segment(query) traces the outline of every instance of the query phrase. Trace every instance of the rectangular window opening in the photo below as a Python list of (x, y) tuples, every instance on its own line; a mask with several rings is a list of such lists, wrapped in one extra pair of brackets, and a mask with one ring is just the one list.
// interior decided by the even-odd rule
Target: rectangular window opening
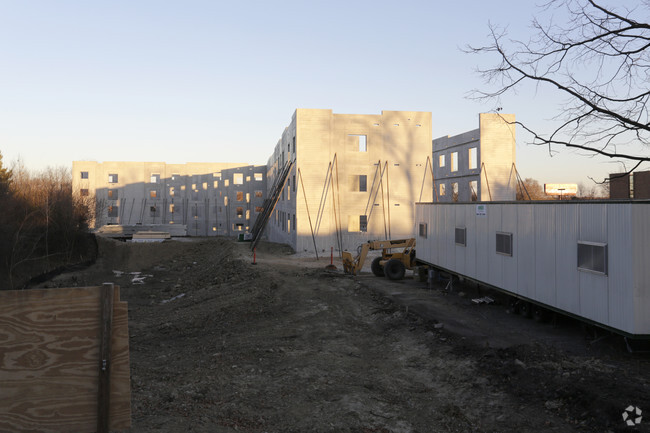
[(359, 218), (359, 231), (362, 232), (367, 232), (367, 224), (368, 220), (367, 215), (360, 215)]
[(89, 189), (81, 189), (80, 191), (80, 195), (86, 197), (84, 196), (89, 196)]
[(468, 156), (469, 164), (468, 168), (470, 169), (474, 169), (478, 168), (477, 157), (477, 149), (478, 148), (474, 147), (468, 150)]
[(151, 174), (150, 179), (150, 183), (159, 183), (160, 181), (160, 174)]
[(80, 175), (81, 177), (81, 179), (88, 179), (89, 177), (89, 175), (87, 171), (82, 171)]
[(586, 242), (578, 241), (577, 260), (577, 266), (579, 270), (588, 271), (607, 275), (608, 270), (607, 267), (607, 244), (602, 243)]
[(458, 171), (458, 152), (453, 152), (451, 153), (450, 162), (451, 166), (450, 167), (451, 172), (455, 172)]
[(108, 183), (118, 183), (118, 174), (109, 174), (108, 177)]
[(455, 244), (458, 245), (462, 246), (466, 246), (466, 228), (462, 227), (456, 227), (455, 230)]
[(469, 182), (470, 196), (470, 200), (473, 201), (478, 201), (478, 182), (476, 181), (471, 181)]
[(349, 136), (358, 138), (358, 151), (361, 152), (367, 152), (367, 135), (349, 134)]
[(233, 184), (237, 185), (241, 185), (244, 183), (243, 180), (243, 173), (234, 173), (233, 176)]
[(503, 255), (512, 256), (513, 253), (512, 248), (513, 244), (512, 243), (512, 233), (496, 232), (496, 252)]
[(445, 167), (445, 156), (444, 154), (439, 156), (439, 167)]
[(419, 223), (419, 237), (424, 238), (426, 239), (428, 235), (428, 224), (426, 223)]

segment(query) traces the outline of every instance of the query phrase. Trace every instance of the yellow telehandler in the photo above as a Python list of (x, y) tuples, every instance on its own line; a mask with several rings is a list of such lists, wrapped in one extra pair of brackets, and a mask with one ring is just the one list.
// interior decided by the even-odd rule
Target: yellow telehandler
[[(358, 255), (354, 258), (351, 253), (345, 250), (342, 254), (344, 272), (355, 275), (362, 269), (368, 253), (371, 250), (382, 250), (381, 256), (375, 258), (371, 264), (371, 269), (374, 275), (379, 276), (384, 276), (391, 280), (399, 280), (404, 277), (406, 269), (412, 269), (415, 265), (415, 238), (408, 238), (410, 239), (374, 241), (369, 241), (358, 248)], [(398, 248), (402, 251), (396, 252), (389, 252), (393, 248)]]

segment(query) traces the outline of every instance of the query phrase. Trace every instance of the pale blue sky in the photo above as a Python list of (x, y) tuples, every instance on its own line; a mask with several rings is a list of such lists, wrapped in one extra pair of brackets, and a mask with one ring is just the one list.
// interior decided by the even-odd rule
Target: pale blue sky
[[(523, 122), (546, 129), (546, 120), (555, 114), (551, 92), (526, 89), (495, 104), (482, 104), (466, 99), (468, 91), (483, 85), (474, 68), (494, 64), (494, 59), (463, 54), (462, 46), (487, 44), (488, 22), (508, 26), (512, 38), (527, 39), (529, 22), (537, 10), (531, 1), (511, 0), (448, 2), (420, 1), (225, 1), (192, 0), (176, 1), (138, 1), (0, 0), (0, 148), (6, 164), (20, 157), (29, 169), (39, 170), (49, 166), (70, 166), (73, 160), (123, 160), (168, 162), (225, 161), (264, 164), (296, 108), (331, 108), (336, 113), (378, 114), (383, 110), (431, 111), (433, 115), (433, 138), (477, 128), (478, 113), (493, 110), (497, 104)], [(518, 134), (517, 154), (519, 174), (546, 182), (588, 182), (587, 175), (600, 178), (620, 167), (602, 158), (582, 158), (567, 149), (550, 159), (547, 150), (529, 146), (523, 133)]]

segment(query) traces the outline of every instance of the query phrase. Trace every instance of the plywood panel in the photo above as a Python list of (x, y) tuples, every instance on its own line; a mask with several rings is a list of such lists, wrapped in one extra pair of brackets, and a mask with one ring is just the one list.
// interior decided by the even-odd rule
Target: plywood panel
[[(99, 372), (100, 288), (84, 288), (13, 291), (0, 291), (0, 412), (0, 431), (25, 432), (96, 432), (97, 420), (97, 392)], [(130, 397), (127, 304), (119, 301), (119, 290), (116, 286), (113, 314), (110, 429), (130, 428)]]

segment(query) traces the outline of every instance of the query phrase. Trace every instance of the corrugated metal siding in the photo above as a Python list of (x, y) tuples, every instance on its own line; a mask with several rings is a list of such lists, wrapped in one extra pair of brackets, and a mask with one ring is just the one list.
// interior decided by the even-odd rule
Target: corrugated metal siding
[(518, 283), (516, 293), (530, 298), (534, 297), (535, 291), (535, 239), (534, 235), (535, 219), (533, 211), (533, 205), (527, 204), (517, 206), (517, 222), (518, 232), (515, 241), (517, 243), (518, 259), (517, 279)]
[(467, 262), (466, 258), (467, 254), (467, 246), (455, 245), (455, 228), (466, 228), (466, 221), (465, 206), (449, 206), (454, 209), (455, 215), (454, 240), (454, 251), (455, 259), (454, 264), (461, 274), (467, 275), (467, 268), (466, 264)]
[(477, 230), (476, 225), (476, 207), (471, 205), (463, 206), (463, 209), (465, 214), (466, 236), (467, 246), (464, 248), (466, 261), (465, 268), (468, 276), (474, 277), (476, 275), (477, 261), (477, 257), (476, 234)]
[[(608, 280), (607, 276), (584, 271), (579, 271), (580, 301), (580, 315), (587, 318), (604, 323), (608, 323)], [(581, 241), (607, 243), (607, 205), (601, 204), (579, 203), (580, 232), (579, 239)]]
[(561, 308), (574, 314), (580, 314), (580, 298), (579, 281), (577, 267), (577, 244), (579, 229), (579, 210), (577, 206), (573, 205), (558, 205), (555, 214), (555, 269), (556, 305)]
[(494, 245), (495, 240), (490, 241), (490, 233), (489, 229), (491, 209), (489, 206), (486, 215), (475, 215), (476, 227), (476, 254), (477, 268), (476, 279), (488, 282), (490, 265), (489, 257), (495, 253), (490, 249), (490, 245)]
[(634, 290), (633, 294), (634, 312), (634, 332), (642, 334), (650, 334), (650, 225), (650, 204), (638, 205), (632, 205), (631, 225), (633, 232), (631, 246), (632, 244), (632, 267), (634, 275)]
[(514, 292), (517, 290), (518, 266), (518, 259), (519, 255), (517, 243), (518, 237), (519, 239), (517, 219), (517, 211), (516, 206), (508, 205), (502, 205), (502, 225), (503, 231), (513, 233), (513, 246), (512, 244), (513, 253), (512, 257), (502, 256), (503, 268), (503, 287), (507, 290)]
[(634, 307), (633, 286), (634, 288), (632, 261), (629, 254), (632, 241), (631, 206), (627, 204), (612, 204), (608, 206), (607, 215), (608, 241), (607, 245), (608, 265), (608, 299), (609, 321), (611, 326), (631, 332), (633, 331), (634, 316), (630, 313)]
[[(427, 240), (427, 245), (437, 245), (436, 249), (419, 247), (418, 256), (426, 261), (543, 303), (623, 331), (638, 334), (650, 334), (650, 203), (583, 203), (487, 204), (487, 216), (476, 215), (476, 204), (425, 205), (431, 214), (422, 213), (422, 217), (429, 218), (431, 236)], [(606, 243), (608, 247), (608, 275), (577, 270), (577, 245), (578, 241)], [(496, 231), (513, 233), (513, 258), (496, 253)], [(467, 247), (456, 247), (454, 240), (454, 228), (464, 224), (467, 230)], [(454, 255), (454, 260), (445, 259), (445, 255)]]
[(535, 234), (535, 299), (551, 305), (555, 305), (555, 265), (556, 261), (555, 252), (555, 211), (556, 205), (543, 205), (534, 209), (535, 213), (535, 224), (534, 228)]
[(486, 252), (488, 259), (489, 266), (488, 273), (488, 282), (493, 285), (499, 287), (503, 287), (503, 262), (504, 256), (496, 253), (496, 231), (502, 231), (502, 205), (496, 204), (488, 207), (488, 218), (489, 222), (488, 229), (488, 249)]
[(456, 259), (455, 250), (455, 238), (456, 214), (455, 212), (456, 206), (448, 205), (445, 208), (445, 220), (446, 222), (443, 227), (445, 228), (443, 233), (445, 249), (446, 254), (444, 255), (445, 267), (451, 269), (456, 269), (455, 263)]

